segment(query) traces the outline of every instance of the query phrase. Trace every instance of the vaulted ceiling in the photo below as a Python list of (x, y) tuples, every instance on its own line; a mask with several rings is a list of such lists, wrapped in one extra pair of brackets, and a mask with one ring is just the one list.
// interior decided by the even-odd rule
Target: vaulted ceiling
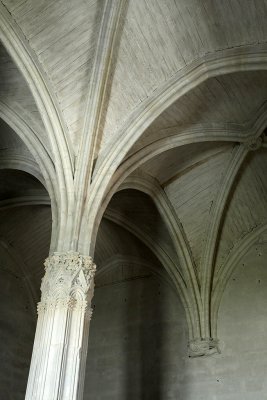
[[(141, 1), (131, 0), (62, 0), (58, 1), (2, 0), (0, 4), (0, 29), (2, 44), (0, 48), (0, 180), (0, 210), (7, 243), (14, 243), (28, 268), (28, 275), (40, 276), (37, 266), (48, 251), (51, 230), (50, 195), (54, 225), (65, 225), (58, 215), (64, 204), (64, 214), (73, 214), (70, 204), (81, 203), (81, 209), (88, 207), (86, 215), (89, 224), (97, 227), (103, 217), (98, 233), (95, 228), (95, 259), (104, 268), (113, 263), (114, 257), (145, 265), (156, 273), (166, 274), (187, 305), (186, 290), (191, 287), (197, 303), (205, 291), (216, 292), (217, 281), (225, 285), (230, 273), (233, 253), (241, 251), (244, 242), (265, 232), (267, 220), (266, 137), (264, 133), (267, 123), (267, 1), (230, 2), (190, 0)], [(88, 195), (80, 193), (82, 187), (88, 187)], [(87, 250), (90, 244), (85, 241), (82, 248)], [(17, 239), (21, 234), (23, 238), (22, 246)], [(22, 222), (15, 229), (17, 219)], [(53, 238), (59, 233), (56, 227)]]

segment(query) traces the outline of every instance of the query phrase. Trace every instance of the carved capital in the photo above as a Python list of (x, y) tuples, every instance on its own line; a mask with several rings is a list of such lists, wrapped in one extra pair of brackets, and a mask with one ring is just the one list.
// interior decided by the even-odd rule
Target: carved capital
[(45, 309), (63, 308), (67, 308), (71, 310), (76, 309), (86, 311), (88, 302), (92, 298), (94, 283), (93, 283), (96, 267), (91, 257), (87, 256), (83, 256), (77, 252), (71, 252), (59, 253), (54, 253), (45, 260), (45, 274), (42, 280), (41, 288), (42, 296), (41, 301), (38, 305), (38, 312)]
[(260, 137), (256, 138), (252, 137), (254, 138), (249, 138), (245, 143), (244, 141), (244, 146), (245, 146), (247, 150), (251, 151), (255, 151), (259, 149), (262, 145), (262, 138)]
[(194, 357), (209, 356), (216, 353), (220, 353), (218, 344), (218, 340), (210, 338), (205, 339), (201, 338), (197, 339), (195, 339), (190, 341), (188, 345), (189, 351), (189, 357)]

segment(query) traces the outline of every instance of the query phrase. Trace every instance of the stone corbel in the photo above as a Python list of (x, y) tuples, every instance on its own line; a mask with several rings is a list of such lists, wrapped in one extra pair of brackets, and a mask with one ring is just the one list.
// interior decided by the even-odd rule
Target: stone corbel
[(189, 353), (189, 357), (193, 358), (195, 357), (210, 356), (214, 354), (219, 353), (220, 355), (219, 342), (217, 339), (209, 338), (204, 339), (202, 338), (198, 338), (200, 339), (195, 339), (190, 341), (188, 345)]

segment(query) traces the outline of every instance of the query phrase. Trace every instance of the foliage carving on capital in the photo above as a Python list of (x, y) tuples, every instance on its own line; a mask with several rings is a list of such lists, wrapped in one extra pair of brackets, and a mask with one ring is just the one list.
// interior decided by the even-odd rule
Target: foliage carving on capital
[(42, 296), (41, 301), (38, 306), (38, 310), (56, 307), (62, 307), (70, 309), (87, 309), (87, 304), (89, 300), (91, 300), (93, 293), (95, 270), (96, 272), (96, 266), (90, 256), (84, 256), (77, 252), (68, 251), (70, 252), (58, 253), (54, 253), (45, 260), (45, 274), (42, 280), (41, 288)]

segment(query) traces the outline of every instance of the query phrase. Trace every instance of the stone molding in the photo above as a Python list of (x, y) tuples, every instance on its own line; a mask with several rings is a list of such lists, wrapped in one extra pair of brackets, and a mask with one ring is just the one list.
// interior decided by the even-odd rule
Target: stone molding
[[(90, 196), (90, 200), (86, 203), (85, 212), (86, 217), (84, 221), (90, 221), (89, 227), (85, 222), (81, 230), (83, 237), (84, 249), (86, 248), (86, 243), (91, 243), (89, 251), (93, 252), (95, 244), (95, 238), (99, 222), (102, 216), (102, 211), (106, 208), (99, 208), (99, 204), (103, 202), (110, 184), (114, 184), (110, 178), (115, 172), (132, 146), (140, 137), (150, 124), (172, 104), (179, 100), (180, 96), (188, 92), (198, 84), (207, 80), (208, 78), (223, 74), (232, 73), (240, 71), (250, 70), (267, 69), (267, 64), (266, 49), (261, 45), (253, 47), (251, 46), (241, 46), (241, 48), (224, 49), (216, 52), (204, 55), (187, 66), (175, 74), (172, 78), (168, 80), (160, 87), (129, 115), (120, 128), (112, 141), (100, 152), (94, 171), (94, 183), (91, 187)], [(109, 174), (104, 173), (108, 170)]]
[(189, 357), (194, 358), (194, 357), (209, 356), (218, 353), (220, 353), (219, 347), (219, 343), (217, 339), (209, 338), (197, 338), (199, 339), (194, 339), (190, 341), (188, 345), (189, 351)]
[(77, 252), (70, 251), (62, 253), (56, 252), (45, 260), (45, 274), (42, 280), (41, 288), (42, 296), (37, 308), (39, 314), (42, 310), (48, 310), (52, 308), (60, 308), (72, 310), (78, 309), (82, 311), (86, 311), (89, 317), (91, 314), (91, 309), (86, 309), (93, 295), (94, 279), (96, 268), (96, 266), (90, 256), (84, 256)]

